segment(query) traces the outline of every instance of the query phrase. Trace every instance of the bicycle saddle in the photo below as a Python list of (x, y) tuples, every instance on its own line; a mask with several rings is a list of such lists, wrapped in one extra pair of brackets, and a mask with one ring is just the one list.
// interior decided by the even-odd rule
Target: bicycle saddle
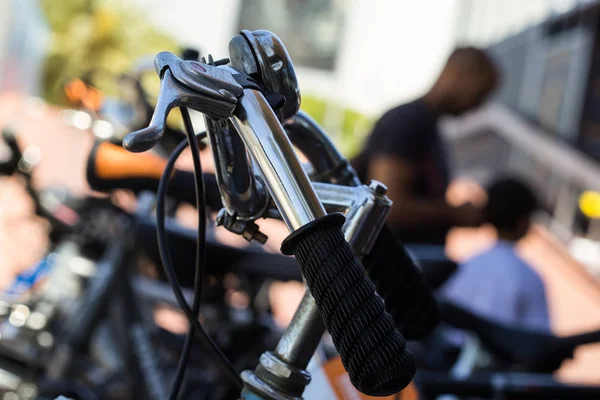
[(508, 362), (517, 364), (532, 372), (550, 373), (558, 369), (563, 361), (572, 358), (575, 348), (582, 345), (600, 341), (600, 330), (564, 337), (558, 337), (547, 333), (506, 326), (474, 314), (455, 304), (442, 300), (439, 303), (443, 321), (454, 327), (470, 331), (476, 334), (485, 345), (496, 355)]

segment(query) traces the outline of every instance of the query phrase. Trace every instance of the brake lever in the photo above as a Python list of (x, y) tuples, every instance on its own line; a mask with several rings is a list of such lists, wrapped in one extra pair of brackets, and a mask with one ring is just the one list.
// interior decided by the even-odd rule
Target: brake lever
[(159, 95), (151, 121), (148, 127), (128, 134), (123, 141), (123, 148), (133, 152), (142, 152), (150, 149), (158, 143), (164, 134), (167, 117), (173, 107), (185, 106), (200, 112), (213, 119), (223, 119), (232, 116), (237, 104), (238, 99), (243, 93), (243, 88), (229, 70), (191, 60), (183, 60), (169, 52), (162, 52), (155, 57), (155, 68), (161, 79)]

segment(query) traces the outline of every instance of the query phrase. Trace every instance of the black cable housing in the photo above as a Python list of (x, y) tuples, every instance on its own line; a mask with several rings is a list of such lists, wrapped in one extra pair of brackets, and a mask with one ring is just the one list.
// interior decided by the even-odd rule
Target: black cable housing
[[(186, 339), (169, 399), (176, 399), (182, 383), (185, 370), (193, 342), (195, 332), (203, 344), (215, 359), (219, 366), (238, 388), (242, 389), (242, 381), (233, 367), (199, 322), (197, 318), (200, 304), (203, 281), (203, 268), (205, 256), (206, 216), (204, 205), (204, 192), (197, 137), (194, 133), (187, 109), (181, 108), (182, 114), (186, 126), (187, 142), (181, 142), (170, 157), (160, 181), (157, 196), (157, 237), (159, 254), (167, 277), (179, 305), (189, 321), (191, 326)], [(176, 160), (189, 144), (191, 148), (194, 165), (196, 200), (198, 212), (198, 238), (196, 252), (196, 270), (194, 282), (194, 297), (192, 308), (187, 304), (173, 266), (167, 244), (165, 225), (165, 201), (169, 179), (172, 174)]]

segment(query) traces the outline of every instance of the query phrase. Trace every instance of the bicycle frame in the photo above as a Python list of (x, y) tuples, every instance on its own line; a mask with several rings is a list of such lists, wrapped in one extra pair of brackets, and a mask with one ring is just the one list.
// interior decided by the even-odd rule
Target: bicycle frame
[(456, 361), (449, 372), (421, 371), (419, 378), (420, 387), (424, 395), (441, 400), (456, 400), (466, 396), (498, 399), (502, 399), (591, 398), (597, 398), (600, 394), (600, 387), (587, 384), (577, 384), (565, 382), (556, 379), (552, 374), (548, 374), (520, 371), (506, 371), (487, 370), (493, 362), (493, 357), (474, 333), (465, 332), (465, 342)]
[(138, 398), (161, 399), (166, 397), (168, 391), (161, 377), (158, 361), (152, 351), (149, 327), (154, 325), (150, 310), (146, 310), (138, 297), (131, 275), (132, 260), (135, 256), (135, 242), (129, 238), (137, 220), (150, 214), (154, 205), (154, 195), (147, 193), (141, 196), (135, 215), (130, 220), (124, 221), (121, 233), (110, 242), (104, 255), (98, 263), (97, 273), (92, 280), (77, 308), (66, 322), (63, 339), (55, 348), (52, 359), (46, 369), (49, 378), (59, 380), (70, 376), (77, 365), (77, 361), (82, 351), (90, 346), (94, 332), (106, 313), (115, 333), (116, 346), (123, 357), (123, 361), (134, 375), (134, 395)]

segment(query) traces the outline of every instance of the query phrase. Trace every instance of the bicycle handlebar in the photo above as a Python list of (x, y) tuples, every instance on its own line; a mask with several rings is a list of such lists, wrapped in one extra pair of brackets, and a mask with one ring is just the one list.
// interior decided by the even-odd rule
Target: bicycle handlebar
[[(375, 285), (377, 292), (385, 301), (387, 309), (393, 317), (400, 332), (408, 339), (419, 339), (429, 334), (439, 321), (439, 314), (436, 304), (419, 271), (410, 258), (401, 243), (396, 240), (388, 227), (384, 227), (380, 233), (371, 252), (363, 258), (363, 263), (368, 275)], [(155, 191), (159, 183), (155, 176), (161, 173), (166, 162), (161, 158), (148, 153), (140, 154), (133, 154), (112, 143), (99, 142), (94, 145), (88, 161), (87, 175), (89, 184), (94, 190), (107, 191), (118, 189), (129, 189), (135, 191), (147, 190)], [(185, 171), (176, 171), (169, 185), (169, 194), (178, 201), (193, 204), (194, 199), (189, 188), (193, 183), (193, 173)], [(207, 193), (207, 205), (215, 210), (222, 206), (215, 176), (208, 174), (204, 174)], [(270, 276), (275, 279), (288, 271), (274, 272)], [(305, 135), (305, 143), (310, 142)], [(315, 170), (321, 171), (322, 167)], [(411, 298), (410, 302), (405, 300)]]
[(282, 252), (289, 255), (294, 254), (300, 265), (308, 286), (320, 310), (326, 327), (332, 337), (337, 350), (354, 386), (362, 392), (369, 395), (381, 396), (393, 394), (407, 386), (413, 378), (415, 371), (415, 362), (411, 353), (406, 350), (404, 337), (395, 329), (395, 322), (391, 315), (386, 312), (383, 301), (376, 292), (374, 284), (365, 276), (363, 267), (346, 240), (341, 229), (345, 219), (343, 215), (335, 213), (319, 218), (295, 231), (283, 242)]
[[(166, 115), (173, 106), (185, 106), (201, 112), (214, 120), (228, 121), (231, 129), (219, 131), (225, 144), (238, 134), (259, 171), (265, 186), (291, 233), (285, 242), (282, 251), (296, 256), (318, 308), (338, 350), (352, 383), (363, 393), (371, 395), (384, 395), (398, 392), (410, 382), (415, 372), (414, 358), (406, 349), (404, 338), (396, 329), (394, 321), (385, 309), (383, 301), (378, 295), (342, 231), (345, 218), (340, 214), (327, 215), (296, 155), (279, 118), (297, 110), (299, 95), (291, 62), (283, 45), (275, 35), (265, 31), (250, 33), (245, 31), (230, 43), (230, 52), (234, 67), (217, 68), (206, 64), (180, 60), (172, 55), (161, 53), (156, 57), (155, 66), (161, 78), (161, 90), (151, 127), (132, 133), (125, 138), (123, 146), (132, 151), (144, 151), (155, 145), (162, 135)], [(286, 90), (290, 93), (279, 93), (285, 100), (277, 115), (264, 96), (264, 87)], [(290, 354), (280, 353), (277, 357), (297, 368), (306, 368), (302, 361), (293, 358)], [(225, 152), (233, 149), (223, 146), (215, 155), (218, 163), (231, 159)], [(263, 88), (252, 80), (249, 75), (263, 80)], [(261, 72), (251, 75), (248, 70)]]
[[(362, 261), (369, 277), (375, 285), (378, 294), (384, 299), (387, 310), (393, 317), (402, 335), (409, 340), (422, 339), (432, 332), (439, 323), (441, 317), (434, 297), (422, 273), (412, 260), (403, 244), (396, 239), (389, 226), (385, 225), (379, 233), (370, 252), (363, 257)], [(339, 183), (350, 186), (362, 185), (356, 173), (314, 120), (301, 111), (293, 117), (284, 122), (284, 126), (292, 142), (309, 160), (315, 171), (313, 180), (332, 183)]]
[(326, 327), (330, 333), (352, 382), (363, 394), (380, 395), (394, 393), (404, 388), (411, 380), (415, 371), (414, 359), (406, 349), (404, 340), (395, 327), (393, 319), (385, 310), (384, 303), (376, 293), (373, 284), (365, 275), (365, 271), (350, 245), (345, 239), (341, 229), (345, 218), (339, 214), (327, 215), (296, 155), (282, 126), (262, 94), (256, 90), (245, 89), (232, 120), (233, 126), (241, 137), (264, 177), (265, 183), (291, 234), (282, 248), (283, 254), (295, 254), (311, 293), (314, 297)]
[(411, 340), (423, 339), (433, 331), (440, 322), (441, 315), (434, 297), (422, 274), (409, 255), (403, 244), (396, 239), (390, 228), (386, 225), (382, 229), (370, 253), (363, 258), (363, 264), (370, 279), (374, 282), (377, 292), (385, 301), (387, 310), (393, 317), (399, 330), (406, 339)]
[(308, 115), (304, 111), (300, 111), (294, 116), (284, 121), (284, 127), (293, 144), (309, 159), (310, 163), (316, 172), (313, 181), (322, 182), (326, 182), (351, 186), (357, 186), (361, 184), (355, 172), (349, 164), (345, 157), (343, 157), (320, 126)]

